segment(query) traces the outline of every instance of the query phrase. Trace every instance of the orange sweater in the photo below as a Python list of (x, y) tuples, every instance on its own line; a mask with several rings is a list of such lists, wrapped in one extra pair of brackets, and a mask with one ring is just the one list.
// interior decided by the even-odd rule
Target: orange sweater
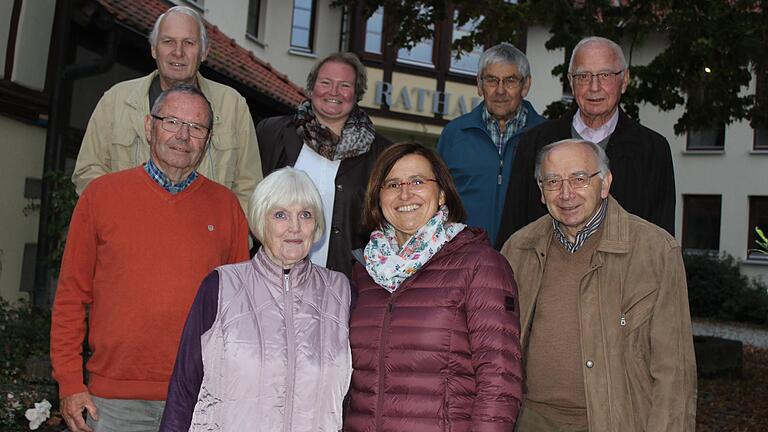
[(246, 221), (237, 199), (229, 190), (201, 176), (182, 192), (172, 195), (164, 190), (139, 167), (103, 176), (93, 181), (83, 193), (72, 215), (53, 310), (51, 336), (51, 356), (54, 375), (62, 397), (84, 391), (81, 350), (88, 320), (88, 342), (93, 354), (87, 364), (89, 375), (88, 391), (99, 397), (125, 399), (164, 400), (182, 329), (190, 306), (201, 280), (216, 266), (248, 260), (248, 230)]

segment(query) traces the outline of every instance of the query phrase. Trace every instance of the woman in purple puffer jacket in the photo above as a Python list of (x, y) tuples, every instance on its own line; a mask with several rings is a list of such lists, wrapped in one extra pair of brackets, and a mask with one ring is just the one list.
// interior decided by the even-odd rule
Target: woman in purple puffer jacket
[(521, 401), (522, 389), (517, 291), (512, 272), (506, 260), (492, 248), (482, 230), (463, 225), (464, 211), (446, 166), (433, 151), (417, 144), (403, 143), (387, 148), (378, 159), (369, 182), (364, 209), (364, 220), (373, 231), (365, 249), (355, 254), (359, 262), (353, 272), (352, 284), (358, 295), (350, 321), (350, 338), (354, 369), (344, 429), (351, 432), (376, 431), (512, 431)]

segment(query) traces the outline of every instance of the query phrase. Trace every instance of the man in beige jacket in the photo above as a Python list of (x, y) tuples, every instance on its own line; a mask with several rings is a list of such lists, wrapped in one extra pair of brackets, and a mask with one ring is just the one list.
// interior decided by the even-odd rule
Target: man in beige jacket
[(568, 139), (543, 147), (536, 159), (535, 177), (549, 213), (518, 231), (505, 243), (502, 252), (513, 268), (520, 296), (521, 338), (525, 368), (526, 399), (518, 419), (517, 431), (538, 432), (557, 430), (602, 432), (693, 431), (695, 427), (696, 393), (696, 370), (685, 276), (680, 247), (670, 235), (657, 226), (627, 212), (608, 194), (613, 180), (603, 148), (588, 141)]
[(150, 151), (144, 132), (144, 120), (157, 96), (176, 83), (186, 83), (197, 86), (210, 102), (213, 109), (213, 135), (208, 149), (198, 169), (202, 175), (231, 189), (237, 196), (244, 210), (255, 186), (262, 177), (260, 156), (253, 121), (244, 98), (232, 88), (203, 78), (197, 70), (209, 51), (207, 34), (202, 19), (193, 9), (176, 5), (158, 18), (149, 37), (151, 52), (158, 69), (147, 76), (119, 83), (106, 92), (97, 105), (89, 121), (77, 160), (72, 179), (80, 195), (90, 181), (101, 175), (141, 165), (149, 159)]

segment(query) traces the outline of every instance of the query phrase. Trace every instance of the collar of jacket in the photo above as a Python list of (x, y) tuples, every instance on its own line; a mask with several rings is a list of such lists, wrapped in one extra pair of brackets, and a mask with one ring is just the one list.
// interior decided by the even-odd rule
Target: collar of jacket
[[(629, 215), (613, 197), (609, 195), (605, 219), (603, 223), (601, 239), (597, 247), (597, 251), (608, 253), (623, 254), (629, 252), (630, 243), (629, 234)], [(525, 234), (519, 241), (518, 249), (534, 249), (538, 256), (546, 256), (553, 234), (552, 217), (548, 214), (532, 223), (531, 229), (526, 230)]]
[[(275, 264), (267, 255), (263, 244), (251, 260), (252, 265), (256, 273), (260, 275), (276, 286), (282, 288), (283, 284), (283, 279), (285, 274), (283, 269), (280, 265)], [(287, 274), (289, 275), (292, 287), (301, 287), (307, 281), (311, 268), (311, 261), (306, 257), (298, 262), (291, 268)]]
[[(149, 105), (148, 96), (149, 90), (152, 82), (159, 73), (159, 71), (155, 70), (147, 76), (143, 78), (141, 84), (135, 87), (126, 100), (125, 103), (140, 112), (150, 113), (151, 108)], [(213, 125), (220, 123), (221, 119), (219, 114), (215, 110), (213, 101), (211, 100), (212, 94), (212, 90), (210, 82), (203, 77), (198, 71), (196, 77), (200, 91), (204, 94), (211, 104), (212, 109), (214, 109), (213, 116)], [(141, 135), (143, 135), (143, 118), (141, 118)]]
[[(467, 114), (452, 120), (457, 122), (461, 129), (479, 129), (488, 135), (482, 116), (482, 112), (485, 108), (485, 103), (484, 101)], [(540, 116), (529, 101), (522, 99), (522, 105), (529, 111), (526, 120), (526, 124), (511, 137), (512, 138), (521, 134), (531, 126), (539, 123), (534, 120)]]
[[(614, 131), (609, 137), (608, 143), (606, 146), (606, 152), (610, 147), (611, 158), (625, 154), (635, 154), (645, 148), (646, 144), (641, 141), (640, 136), (637, 132), (640, 125), (626, 114), (620, 106), (618, 110), (619, 115), (616, 127)], [(573, 118), (576, 114), (578, 107), (574, 107), (549, 127), (554, 127), (557, 136), (571, 136)]]

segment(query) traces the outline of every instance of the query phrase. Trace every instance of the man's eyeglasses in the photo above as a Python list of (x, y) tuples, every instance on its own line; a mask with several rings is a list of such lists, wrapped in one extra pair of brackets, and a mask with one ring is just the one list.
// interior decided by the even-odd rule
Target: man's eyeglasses
[(592, 174), (582, 173), (574, 174), (565, 179), (559, 176), (552, 176), (541, 178), (539, 179), (539, 183), (544, 190), (551, 191), (558, 191), (561, 189), (563, 182), (567, 180), (571, 188), (575, 189), (579, 189), (588, 187), (592, 178), (600, 173), (600, 170)]
[(574, 83), (574, 84), (579, 85), (587, 85), (591, 84), (593, 78), (597, 78), (598, 82), (601, 84), (612, 84), (616, 82), (617, 76), (623, 73), (624, 69), (614, 72), (606, 71), (602, 72), (594, 73), (585, 72), (573, 73), (569, 75)]
[(162, 127), (166, 132), (176, 133), (181, 129), (183, 125), (187, 125), (189, 130), (189, 135), (194, 138), (203, 139), (207, 137), (210, 129), (196, 123), (186, 122), (174, 117), (168, 116), (163, 117), (152, 114), (153, 118), (161, 121)]
[(407, 186), (411, 192), (420, 192), (426, 189), (429, 182), (437, 182), (437, 180), (428, 178), (413, 177), (408, 181), (399, 181), (395, 180), (385, 181), (381, 186), (381, 190), (388, 192), (400, 192), (402, 188)]
[(521, 87), (523, 82), (526, 78), (514, 76), (509, 76), (502, 79), (498, 77), (492, 76), (486, 76), (481, 78), (484, 85), (489, 88), (495, 89), (501, 84), (507, 89), (511, 90)]

